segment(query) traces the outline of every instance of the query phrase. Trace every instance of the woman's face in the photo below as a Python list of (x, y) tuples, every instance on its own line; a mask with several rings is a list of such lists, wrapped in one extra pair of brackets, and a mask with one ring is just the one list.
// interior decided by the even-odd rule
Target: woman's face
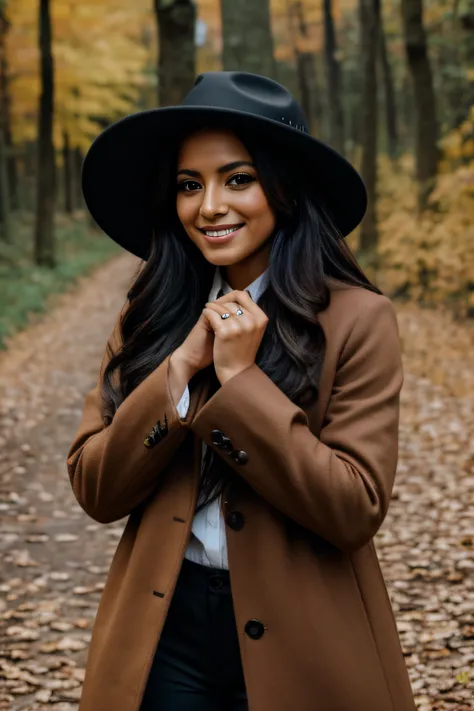
[[(249, 271), (255, 271), (255, 260), (268, 259), (268, 243), (275, 227), (275, 219), (262, 188), (250, 155), (242, 143), (228, 130), (205, 130), (192, 135), (184, 141), (179, 154), (177, 172), (177, 213), (186, 233), (199, 249), (207, 261), (217, 266), (248, 265)], [(261, 263), (261, 271), (267, 264)]]

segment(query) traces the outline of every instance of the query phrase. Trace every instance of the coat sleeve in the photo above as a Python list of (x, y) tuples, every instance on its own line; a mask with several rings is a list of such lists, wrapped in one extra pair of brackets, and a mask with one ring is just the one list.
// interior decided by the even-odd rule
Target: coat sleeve
[[(192, 429), (239, 473), (255, 491), (284, 514), (341, 549), (354, 550), (365, 544), (376, 534), (386, 515), (394, 482), (398, 452), (399, 396), (403, 381), (400, 343), (395, 312), (387, 297), (378, 296), (358, 317), (341, 352), (330, 401), (319, 437), (310, 432), (306, 413), (292, 402), (256, 364), (227, 381), (203, 407), (192, 424)], [(239, 463), (212, 443), (212, 430), (219, 430), (231, 440), (234, 450), (243, 450), (247, 455), (246, 463)]]
[(67, 456), (67, 469), (75, 497), (83, 509), (94, 519), (102, 523), (108, 523), (125, 517), (150, 494), (159, 481), (159, 476), (185, 438), (188, 428), (180, 419), (170, 392), (168, 374), (170, 355), (119, 405), (111, 424), (105, 426), (102, 419), (101, 386), (102, 375), (112, 355), (121, 344), (119, 319), (108, 341), (97, 384), (85, 397), (80, 426)]

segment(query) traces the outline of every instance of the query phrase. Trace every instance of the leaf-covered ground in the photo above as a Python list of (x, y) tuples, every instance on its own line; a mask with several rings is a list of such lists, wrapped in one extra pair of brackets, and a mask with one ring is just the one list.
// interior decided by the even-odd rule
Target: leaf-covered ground
[[(7, 353), (0, 354), (0, 637), (0, 710), (45, 711), (53, 704), (56, 711), (75, 711), (80, 694), (91, 627), (110, 562), (125, 522), (103, 526), (87, 518), (74, 499), (65, 470), (65, 457), (79, 422), (84, 395), (96, 380), (105, 342), (120, 309), (137, 262), (123, 255), (81, 282), (77, 290), (61, 298), (45, 319), (14, 338)], [(455, 323), (448, 314), (405, 306), (397, 308), (405, 356), (405, 384), (403, 389), (399, 470), (390, 510), (376, 541), (394, 610), (419, 711), (474, 710), (474, 370), (472, 363), (474, 324)]]

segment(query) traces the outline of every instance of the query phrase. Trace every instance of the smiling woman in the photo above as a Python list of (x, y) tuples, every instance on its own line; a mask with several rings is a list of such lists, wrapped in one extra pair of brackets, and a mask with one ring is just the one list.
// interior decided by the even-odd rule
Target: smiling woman
[(136, 114), (113, 125), (97, 138), (85, 159), (83, 180), (85, 199), (96, 221), (110, 237), (144, 260), (107, 346), (97, 385), (86, 397), (82, 422), (68, 455), (68, 468), (74, 494), (91, 517), (104, 523), (129, 517), (105, 586), (94, 627), (80, 711), (286, 711), (416, 711), (393, 615), (372, 540), (387, 514), (397, 463), (399, 395), (403, 379), (397, 324), (392, 305), (362, 272), (343, 239), (365, 215), (366, 193), (360, 177), (347, 161), (308, 133), (303, 111), (285, 88), (270, 79), (240, 72), (202, 74), (182, 105)]
[(209, 263), (223, 267), (223, 275), (227, 282), (237, 289), (243, 289), (262, 273), (268, 265), (270, 242), (276, 222), (248, 150), (231, 131), (207, 129), (199, 131), (184, 140), (179, 153), (178, 172), (177, 214), (187, 234)]

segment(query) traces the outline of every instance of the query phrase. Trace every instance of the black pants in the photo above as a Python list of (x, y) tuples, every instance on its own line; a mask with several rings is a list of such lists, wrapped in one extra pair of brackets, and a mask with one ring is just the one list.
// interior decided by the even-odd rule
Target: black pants
[(230, 587), (229, 571), (203, 566), (184, 559), (169, 611), (152, 665), (140, 711), (247, 711), (248, 707)]

